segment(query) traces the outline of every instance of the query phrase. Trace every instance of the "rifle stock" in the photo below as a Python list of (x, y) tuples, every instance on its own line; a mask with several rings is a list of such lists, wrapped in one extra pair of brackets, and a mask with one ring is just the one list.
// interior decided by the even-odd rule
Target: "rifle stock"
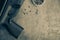
[(12, 21), (10, 22), (6, 22), (3, 24), (10, 34), (14, 36), (16, 39), (24, 29), (25, 28), (23, 28), (15, 23), (16, 22)]

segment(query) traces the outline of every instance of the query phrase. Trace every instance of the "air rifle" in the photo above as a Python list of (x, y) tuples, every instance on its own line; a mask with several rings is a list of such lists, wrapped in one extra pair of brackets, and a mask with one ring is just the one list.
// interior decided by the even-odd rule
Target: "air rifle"
[(11, 35), (15, 37), (16, 39), (18, 37), (23, 30), (25, 28), (23, 28), (15, 23), (13, 19), (17, 14), (19, 10), (22, 5), (24, 0), (0, 0), (0, 25), (2, 25), (4, 26), (0, 26), (1, 27), (5, 27)]

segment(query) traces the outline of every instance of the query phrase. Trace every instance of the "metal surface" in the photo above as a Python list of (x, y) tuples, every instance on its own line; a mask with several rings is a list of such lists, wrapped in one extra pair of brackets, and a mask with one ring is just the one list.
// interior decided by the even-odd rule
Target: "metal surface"
[(31, 0), (32, 4), (36, 6), (41, 5), (44, 3), (44, 0)]
[(2, 0), (4, 1), (0, 0), (0, 17), (6, 4), (7, 0)]

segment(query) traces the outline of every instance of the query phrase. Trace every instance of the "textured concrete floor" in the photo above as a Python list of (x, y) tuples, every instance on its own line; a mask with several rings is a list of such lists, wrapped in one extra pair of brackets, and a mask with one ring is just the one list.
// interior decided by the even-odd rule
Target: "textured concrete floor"
[(36, 7), (29, 1), (31, 0), (25, 0), (18, 14), (15, 19), (16, 23), (17, 23), (23, 27), (24, 29), (24, 30), (20, 36), (19, 36), (18, 40), (60, 40), (60, 0), (44, 0), (44, 3), (41, 5)]

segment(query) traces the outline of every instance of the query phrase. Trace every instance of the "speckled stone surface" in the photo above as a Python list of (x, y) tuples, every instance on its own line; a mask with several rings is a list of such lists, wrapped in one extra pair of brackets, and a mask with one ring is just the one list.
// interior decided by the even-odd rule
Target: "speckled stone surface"
[(25, 0), (20, 10), (18, 15), (17, 15), (15, 19), (16, 23), (17, 23), (22, 26), (23, 26), (24, 30), (25, 31), (21, 34), (24, 34), (17, 39), (19, 40), (60, 40), (60, 0), (44, 0), (44, 3), (41, 5), (36, 7), (32, 4), (30, 0)]

